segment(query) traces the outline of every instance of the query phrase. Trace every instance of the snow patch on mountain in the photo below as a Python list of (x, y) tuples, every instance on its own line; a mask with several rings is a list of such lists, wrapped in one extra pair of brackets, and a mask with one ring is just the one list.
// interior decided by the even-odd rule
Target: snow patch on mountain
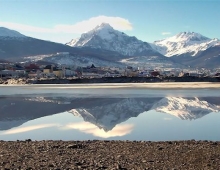
[(73, 46), (74, 47), (79, 40), (79, 38), (75, 38), (77, 39), (73, 39), (68, 43), (65, 45)]
[(195, 97), (196, 98), (190, 98), (188, 99), (180, 97), (167, 97), (165, 98), (164, 98), (159, 101), (152, 106), (152, 109), (156, 110), (156, 111), (170, 114), (180, 118), (184, 120), (188, 120), (197, 119), (203, 116), (212, 112), (219, 112), (220, 110), (218, 106), (208, 103), (207, 101), (201, 100)]
[(198, 52), (204, 51), (209, 48), (218, 45), (220, 45), (220, 41), (217, 39), (211, 39), (204, 36), (200, 34), (193, 32), (182, 32), (178, 34), (169, 38), (163, 40), (155, 41), (155, 42), (151, 44), (152, 48), (159, 52), (160, 53), (168, 57), (174, 56), (177, 55), (188, 54), (192, 56), (195, 56), (200, 53)]
[(4, 27), (0, 27), (0, 38), (5, 37), (13, 37), (22, 38), (27, 37), (25, 36), (20, 33), (16, 31), (12, 30), (9, 29)]

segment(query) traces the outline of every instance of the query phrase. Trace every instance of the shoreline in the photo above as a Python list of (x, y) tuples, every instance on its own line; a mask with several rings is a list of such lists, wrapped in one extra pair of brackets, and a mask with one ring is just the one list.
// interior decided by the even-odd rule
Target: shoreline
[(220, 83), (220, 77), (198, 77), (189, 76), (185, 77), (113, 77), (93, 78), (76, 78), (50, 79), (31, 79), (29, 78), (3, 79), (0, 78), (0, 85), (3, 84), (7, 85), (16, 84), (100, 84), (107, 83), (111, 84), (118, 83), (133, 83), (137, 84), (142, 83), (149, 83), (153, 84), (158, 83), (178, 83), (176, 82), (183, 83), (187, 83), (191, 82), (196, 83), (194, 82), (209, 83)]
[(0, 84), (0, 87), (16, 87), (14, 86), (23, 87), (36, 87), (43, 88), (43, 87), (52, 89), (55, 88), (62, 88), (79, 89), (77, 88), (84, 89), (98, 89), (100, 88), (105, 89), (124, 88), (139, 88), (158, 89), (200, 89), (211, 88), (216, 89), (220, 88), (220, 82), (159, 82), (156, 83), (103, 83), (79, 84), (6, 84)]
[(0, 168), (11, 169), (133, 169), (191, 169), (219, 169), (220, 161), (220, 141), (197, 141), (193, 140), (179, 141), (164, 141), (160, 142), (144, 141), (116, 141), (98, 140), (76, 141), (55, 141), (51, 140), (41, 141), (31, 141), (30, 139), (25, 141), (0, 141)]

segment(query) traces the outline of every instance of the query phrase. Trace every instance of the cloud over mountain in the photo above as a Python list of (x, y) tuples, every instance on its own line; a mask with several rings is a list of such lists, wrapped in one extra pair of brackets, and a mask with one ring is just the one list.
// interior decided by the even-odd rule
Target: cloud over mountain
[(93, 17), (86, 20), (81, 21), (74, 24), (58, 24), (51, 28), (38, 27), (30, 25), (22, 24), (18, 23), (6, 22), (0, 22), (0, 25), (5, 27), (10, 28), (15, 30), (32, 32), (45, 33), (74, 33), (79, 34), (90, 31), (90, 30), (95, 28), (98, 25), (102, 24), (103, 22), (111, 24), (113, 28), (117, 29), (118, 30), (132, 30), (132, 25), (129, 20), (119, 17), (99, 16), (95, 17)]

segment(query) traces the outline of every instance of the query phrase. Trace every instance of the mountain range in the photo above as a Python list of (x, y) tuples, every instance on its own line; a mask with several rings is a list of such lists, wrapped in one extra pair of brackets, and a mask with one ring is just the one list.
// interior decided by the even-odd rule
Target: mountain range
[(0, 130), (7, 130), (17, 126), (19, 126), (28, 121), (46, 116), (53, 115), (58, 113), (67, 112), (71, 113), (75, 116), (82, 117), (84, 121), (89, 122), (95, 125), (99, 128), (105, 130), (106, 132), (112, 130), (116, 125), (121, 123), (127, 120), (132, 117), (136, 117), (140, 114), (152, 110), (168, 114), (175, 116), (183, 120), (192, 120), (200, 118), (210, 113), (215, 112), (220, 112), (220, 102), (219, 97), (204, 97), (200, 98), (192, 97), (194, 98), (182, 97), (156, 97), (134, 98), (84, 98), (62, 97), (44, 97), (42, 96), (32, 97), (4, 97), (0, 98)]
[(79, 38), (71, 40), (69, 43), (63, 44), (47, 41), (25, 36), (16, 31), (1, 27), (0, 28), (0, 59), (15, 61), (36, 61), (41, 60), (52, 61), (61, 64), (67, 64), (72, 63), (81, 66), (88, 65), (92, 63), (99, 66), (108, 66), (106, 65), (121, 67), (125, 67), (126, 65), (148, 67), (160, 67), (181, 68), (190, 66), (193, 67), (201, 67), (214, 68), (219, 67), (220, 61), (220, 42), (217, 38), (211, 39), (204, 36), (198, 33), (192, 32), (182, 32), (176, 35), (166, 39), (157, 41), (150, 43), (139, 40), (135, 37), (116, 30), (107, 23), (103, 23), (87, 33), (83, 33)]

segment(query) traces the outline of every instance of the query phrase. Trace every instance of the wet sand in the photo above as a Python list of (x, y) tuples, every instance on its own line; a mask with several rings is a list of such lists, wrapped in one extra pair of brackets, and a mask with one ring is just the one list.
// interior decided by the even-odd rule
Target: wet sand
[(138, 141), (68, 141), (35, 141), (27, 140), (25, 141), (0, 141), (0, 169), (76, 169), (154, 169), (190, 169), (194, 170), (197, 169), (220, 169), (220, 142), (202, 141), (197, 141), (193, 140), (187, 141), (174, 141), (160, 142)]

